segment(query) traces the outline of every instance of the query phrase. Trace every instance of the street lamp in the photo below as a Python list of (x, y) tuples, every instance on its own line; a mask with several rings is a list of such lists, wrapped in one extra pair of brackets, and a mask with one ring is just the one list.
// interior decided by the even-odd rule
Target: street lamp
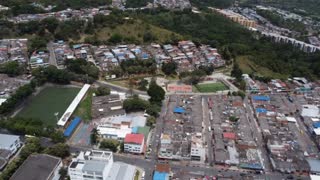
[(55, 112), (54, 115), (55, 116), (57, 121), (58, 121), (58, 118), (59, 112)]

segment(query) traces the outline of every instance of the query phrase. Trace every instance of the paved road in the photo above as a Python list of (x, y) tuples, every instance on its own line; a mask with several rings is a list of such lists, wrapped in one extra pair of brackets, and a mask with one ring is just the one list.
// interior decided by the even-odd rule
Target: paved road
[(49, 62), (50, 65), (53, 65), (57, 67), (58, 66), (57, 64), (56, 57), (54, 52), (53, 43), (51, 40), (47, 45), (47, 49), (48, 49), (50, 53)]
[[(256, 174), (253, 172), (245, 172), (237, 170), (224, 170), (221, 168), (217, 166), (211, 167), (200, 167), (189, 165), (181, 165), (181, 162), (169, 162), (172, 171), (176, 174), (183, 172), (184, 174), (188, 174), (192, 175), (197, 174), (203, 174), (209, 176), (213, 176), (222, 175), (225, 177), (230, 177), (234, 179), (241, 179), (241, 174), (246, 174), (247, 176), (251, 176), (255, 179), (261, 179), (280, 180), (285, 179), (288, 175), (277, 173), (260, 174)], [(136, 156), (130, 155), (124, 155), (114, 154), (114, 160), (124, 162), (130, 164), (135, 165), (144, 169), (145, 171), (145, 179), (148, 180), (152, 180), (152, 174), (154, 170), (155, 164), (155, 162), (150, 160), (146, 160)], [(309, 179), (309, 177), (298, 177), (301, 179)]]
[[(100, 81), (96, 81), (97, 86), (98, 85), (102, 85), (108, 87), (113, 90), (123, 92), (130, 93), (130, 90), (128, 88), (116, 85), (105, 81), (99, 80)], [(148, 92), (136, 90), (131, 90), (134, 92), (132, 93), (138, 94), (142, 96), (147, 97), (149, 98), (148, 94), (146, 93)]]
[(202, 97), (202, 102), (203, 120), (204, 126), (203, 131), (204, 137), (205, 135), (205, 140), (207, 147), (206, 152), (207, 150), (207, 162), (209, 165), (213, 163), (214, 159), (213, 160), (212, 139), (211, 126), (210, 122), (210, 118), (208, 112), (209, 112), (208, 105), (208, 98), (206, 97)]

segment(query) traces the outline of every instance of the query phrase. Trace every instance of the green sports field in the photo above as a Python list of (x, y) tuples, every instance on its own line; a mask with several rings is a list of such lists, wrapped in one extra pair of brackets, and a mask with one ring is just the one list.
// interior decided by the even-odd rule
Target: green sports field
[(57, 118), (53, 115), (57, 112), (59, 112), (58, 118), (59, 117), (61, 117), (75, 97), (80, 90), (80, 88), (76, 88), (52, 87), (47, 87), (29, 101), (25, 107), (19, 112), (18, 117), (33, 118), (39, 119), (46, 123), (48, 125), (55, 125), (57, 121)]
[(215, 92), (219, 91), (228, 90), (228, 87), (222, 83), (221, 82), (217, 82), (215, 83), (199, 84), (195, 86), (198, 91), (202, 93), (211, 92)]

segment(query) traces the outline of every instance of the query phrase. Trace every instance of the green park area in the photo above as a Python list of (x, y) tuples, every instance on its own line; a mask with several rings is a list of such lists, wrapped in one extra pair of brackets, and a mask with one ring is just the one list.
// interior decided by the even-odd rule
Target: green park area
[(228, 90), (228, 87), (222, 83), (221, 82), (217, 82), (215, 83), (211, 83), (199, 84), (195, 85), (196, 88), (195, 89), (200, 92), (202, 93), (211, 92), (215, 92), (219, 91)]
[(30, 101), (26, 103), (25, 107), (19, 112), (17, 116), (19, 117), (28, 118), (39, 119), (48, 125), (55, 125), (57, 121), (57, 116), (56, 118), (55, 113), (59, 112), (58, 117), (61, 117), (75, 97), (80, 90), (79, 88), (75, 88), (55, 87), (47, 87), (40, 92), (40, 93), (33, 97), (32, 97)]

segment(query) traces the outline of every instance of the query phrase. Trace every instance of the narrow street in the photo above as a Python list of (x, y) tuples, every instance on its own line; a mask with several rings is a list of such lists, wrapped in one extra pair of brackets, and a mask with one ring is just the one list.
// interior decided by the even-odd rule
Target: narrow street
[(271, 172), (271, 163), (270, 161), (267, 153), (268, 153), (265, 147), (264, 137), (263, 139), (262, 134), (262, 133), (260, 128), (257, 122), (257, 120), (254, 116), (254, 113), (248, 99), (248, 97), (247, 96), (244, 100), (244, 105), (246, 109), (246, 115), (248, 120), (251, 127), (251, 129), (255, 138), (255, 140), (258, 146), (261, 153), (261, 157), (260, 157), (264, 167), (264, 171), (267, 172)]
[(53, 43), (51, 40), (47, 45), (47, 49), (48, 49), (50, 53), (49, 60), (49, 64), (57, 67), (58, 66), (57, 64), (56, 57), (54, 52)]
[(210, 117), (208, 112), (209, 112), (207, 101), (207, 97), (203, 97), (202, 99), (202, 103), (203, 119), (204, 128), (203, 129), (203, 133), (207, 147), (207, 162), (210, 166), (212, 164), (214, 160), (213, 157), (212, 141), (210, 140), (212, 139), (211, 128)]

